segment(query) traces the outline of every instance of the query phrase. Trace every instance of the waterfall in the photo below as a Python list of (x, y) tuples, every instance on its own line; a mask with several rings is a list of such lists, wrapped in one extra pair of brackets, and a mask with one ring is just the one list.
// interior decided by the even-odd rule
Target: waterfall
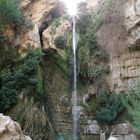
[(72, 127), (72, 134), (73, 134), (72, 136), (72, 140), (76, 140), (78, 139), (77, 137), (78, 129), (77, 131), (78, 127), (78, 118), (77, 114), (78, 116), (77, 103), (77, 71), (76, 56), (76, 47), (77, 49), (76, 42), (76, 23), (75, 16), (73, 16), (72, 19), (73, 24), (73, 28), (72, 33), (73, 31), (72, 36), (72, 42), (73, 58), (73, 83), (72, 98), (72, 122), (73, 120), (72, 124), (73, 122)]

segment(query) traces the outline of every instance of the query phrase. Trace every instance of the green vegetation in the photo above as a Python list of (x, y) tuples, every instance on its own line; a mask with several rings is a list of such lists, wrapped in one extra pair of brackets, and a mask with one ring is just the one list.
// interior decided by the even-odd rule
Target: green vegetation
[(8, 113), (12, 118), (12, 119), (16, 121), (21, 125), (22, 129), (26, 135), (28, 135), (35, 140), (43, 139), (47, 136), (46, 132), (47, 130), (46, 126), (47, 118), (44, 111), (41, 111), (41, 107), (39, 108), (38, 108), (33, 100), (33, 98), (26, 98), (26, 96), (22, 95), (20, 95), (24, 97), (18, 100), (18, 104), (12, 109)]
[[(38, 140), (39, 139), (45, 139), (45, 131), (46, 119), (43, 111), (42, 111), (42, 98), (43, 94), (42, 79), (42, 75), (41, 70), (39, 64), (41, 60), (43, 55), (40, 49), (34, 49), (30, 46), (27, 46), (26, 55), (25, 57), (21, 57), (17, 52), (17, 51), (14, 47), (13, 43), (18, 31), (17, 29), (25, 22), (21, 13), (18, 6), (18, 0), (0, 0), (0, 112), (11, 116), (11, 118), (19, 122), (25, 134), (30, 135), (34, 139)], [(10, 36), (8, 35), (10, 30)]]
[(38, 80), (39, 80), (36, 76), (38, 72), (39, 68), (39, 62), (42, 56), (42, 55), (41, 51), (37, 49), (35, 50), (29, 49), (26, 57), (19, 57), (18, 59), (13, 58), (13, 60), (12, 60), (14, 63), (12, 67), (8, 69), (4, 68), (6, 69), (1, 70), (2, 86), (0, 90), (0, 99), (1, 97), (0, 104), (0, 111), (3, 112), (9, 109), (14, 105), (16, 104), (18, 96), (18, 94), (24, 91), (24, 94), (25, 92), (27, 96), (33, 96), (36, 101), (41, 97), (37, 97), (40, 96), (40, 91), (38, 90), (40, 87)]
[(140, 134), (140, 129), (139, 125), (140, 121), (140, 101), (139, 103), (140, 97), (140, 87), (136, 88), (130, 92), (128, 93), (118, 93), (120, 94), (114, 93), (109, 92), (111, 91), (103, 90), (105, 91), (101, 94), (95, 96), (88, 104), (90, 113), (94, 114), (94, 119), (95, 119), (102, 125), (106, 124), (109, 125), (118, 122), (130, 121), (133, 125), (136, 133)]
[(111, 124), (117, 120), (121, 113), (122, 115), (125, 109), (125, 107), (121, 99), (121, 94), (117, 94), (109, 93), (110, 92), (102, 94), (98, 96), (97, 95), (96, 102), (96, 113), (95, 118), (98, 122), (102, 124), (106, 123), (107, 124)]
[(20, 10), (19, 12), (18, 4), (18, 0), (0, 0), (0, 24), (8, 24), (14, 27), (14, 26), (18, 25), (22, 23), (22, 16)]
[(140, 134), (140, 125), (139, 127), (140, 119), (140, 101), (139, 103), (140, 99), (140, 90), (139, 85), (138, 87), (131, 91), (132, 92), (126, 93), (128, 94), (123, 93), (121, 98), (124, 105), (126, 107), (128, 116), (129, 116), (128, 119), (133, 125), (136, 133)]
[[(110, 72), (108, 64), (109, 58), (109, 57), (105, 50), (98, 44), (98, 40), (96, 34), (96, 33), (102, 24), (103, 24), (104, 20), (102, 16), (100, 14), (90, 15), (85, 11), (80, 16), (80, 21), (79, 21), (77, 26), (78, 36), (78, 49), (77, 53), (78, 61), (78, 72), (79, 80), (83, 83), (83, 87), (85, 84), (93, 85), (95, 86), (97, 91), (96, 91), (98, 95), (103, 94), (108, 90), (108, 86), (106, 82), (106, 77), (109, 72)], [(82, 8), (84, 9), (84, 4)]]
[(66, 133), (57, 140), (71, 140), (72, 138), (72, 134), (67, 132), (68, 133)]
[[(95, 119), (101, 124), (111, 124), (118, 120), (118, 119), (122, 113), (126, 111), (126, 107), (123, 103), (121, 94), (119, 94), (111, 93), (108, 87), (108, 85), (106, 81), (106, 77), (109, 72), (110, 72), (108, 64), (109, 58), (109, 57), (105, 50), (98, 44), (98, 40), (96, 34), (101, 25), (105, 22), (101, 14), (98, 13), (94, 15), (89, 15), (85, 10), (80, 16), (80, 22), (79, 22), (77, 27), (78, 35), (78, 55), (77, 53), (78, 61), (78, 73), (79, 79), (82, 84), (83, 87), (87, 88), (91, 85), (94, 85), (96, 89), (96, 96), (95, 96), (90, 100), (88, 104), (89, 108), (85, 107), (87, 111), (93, 114), (94, 114), (94, 119)], [(84, 5), (82, 8), (84, 9)]]
[(80, 18), (82, 22), (79, 22), (77, 27), (78, 33), (78, 55), (77, 53), (78, 59), (78, 75), (83, 87), (88, 88), (87, 84), (88, 85), (93, 85), (96, 87), (97, 93), (96, 97), (93, 97), (91, 101), (89, 101), (88, 106), (89, 104), (89, 108), (85, 107), (86, 110), (91, 113), (94, 114), (94, 119), (95, 119), (101, 124), (110, 124), (117, 120), (120, 114), (125, 108), (125, 107), (120, 99), (120, 95), (111, 93), (108, 89), (108, 86), (106, 82), (106, 76), (109, 72), (109, 67), (107, 64), (109, 59), (108, 55), (104, 49), (99, 46), (97, 38), (96, 33), (100, 27), (103, 23), (103, 19), (101, 15), (96, 15), (92, 16), (85, 12), (85, 13), (82, 14)]
[(131, 122), (134, 126), (135, 129), (137, 133), (139, 133), (140, 127), (139, 128), (140, 118), (140, 102), (139, 104), (140, 96), (140, 90), (139, 88), (134, 90), (130, 93), (126, 94), (127, 93), (121, 93), (117, 94), (110, 91), (106, 81), (106, 77), (109, 72), (109, 68), (107, 64), (109, 59), (108, 55), (104, 49), (99, 46), (96, 34), (96, 33), (104, 21), (102, 17), (99, 13), (95, 15), (92, 16), (85, 12), (81, 15), (80, 20), (77, 27), (78, 35), (78, 52), (77, 56), (78, 58), (78, 70), (79, 82), (85, 91), (81, 91), (86, 94), (87, 94), (88, 88), (90, 85), (95, 86), (96, 90), (96, 96), (90, 98), (92, 99), (87, 103), (87, 106), (84, 105), (85, 109), (88, 113), (94, 114), (94, 118), (92, 119), (96, 119), (101, 125), (107, 124), (108, 125), (112, 124), (116, 122), (123, 122), (127, 120)]
[(66, 39), (62, 36), (58, 36), (54, 39), (54, 43), (56, 47), (60, 49), (64, 49), (67, 45), (67, 43)]

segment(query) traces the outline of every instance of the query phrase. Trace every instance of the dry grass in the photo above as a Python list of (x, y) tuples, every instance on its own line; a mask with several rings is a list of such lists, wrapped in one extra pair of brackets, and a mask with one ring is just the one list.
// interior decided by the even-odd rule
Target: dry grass
[(22, 129), (25, 134), (30, 136), (32, 139), (37, 140), (45, 140), (46, 135), (47, 137), (46, 130), (47, 132), (46, 127), (47, 119), (45, 114), (43, 110), (43, 109), (37, 107), (34, 103), (33, 99), (29, 99), (25, 98), (24, 100), (18, 102), (18, 104), (12, 109), (8, 115), (12, 117), (11, 118), (18, 122), (21, 126)]

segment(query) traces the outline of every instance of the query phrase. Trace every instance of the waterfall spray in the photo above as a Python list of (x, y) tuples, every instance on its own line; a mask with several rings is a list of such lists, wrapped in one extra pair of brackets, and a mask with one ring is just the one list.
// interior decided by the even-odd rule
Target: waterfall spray
[(73, 24), (73, 28), (72, 33), (73, 31), (72, 36), (72, 42), (73, 58), (73, 84), (72, 99), (72, 120), (73, 118), (72, 132), (73, 136), (71, 137), (73, 137), (72, 140), (76, 140), (78, 139), (77, 135), (78, 131), (78, 118), (77, 114), (78, 116), (77, 103), (77, 71), (76, 56), (76, 47), (77, 49), (76, 42), (76, 23), (75, 16), (73, 16), (72, 19)]
[(77, 71), (76, 56), (77, 41), (76, 38), (76, 18), (75, 18), (78, 13), (78, 9), (77, 7), (78, 3), (83, 2), (81, 1), (86, 1), (84, 0), (62, 0), (65, 2), (67, 9), (68, 13), (72, 16), (72, 21), (73, 25), (72, 30), (72, 42), (73, 58), (73, 84), (72, 97), (71, 102), (72, 100), (72, 140), (78, 140), (78, 114), (77, 99)]

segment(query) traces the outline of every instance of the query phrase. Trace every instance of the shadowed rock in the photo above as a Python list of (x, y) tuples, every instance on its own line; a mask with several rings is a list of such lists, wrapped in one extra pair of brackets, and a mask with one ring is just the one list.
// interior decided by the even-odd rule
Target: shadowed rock
[(43, 50), (44, 45), (43, 40), (43, 32), (48, 28), (50, 23), (56, 18), (60, 16), (60, 14), (57, 10), (59, 9), (54, 9), (51, 11), (50, 12), (45, 20), (45, 22), (44, 20), (39, 28), (39, 35), (41, 47)]

